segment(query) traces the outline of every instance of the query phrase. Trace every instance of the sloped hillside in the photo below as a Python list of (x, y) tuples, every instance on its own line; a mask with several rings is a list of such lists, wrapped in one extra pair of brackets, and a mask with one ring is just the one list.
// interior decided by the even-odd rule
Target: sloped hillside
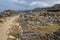
[[(57, 13), (55, 13), (53, 14), (53, 12), (50, 13), (50, 14), (49, 13), (41, 13), (41, 12), (27, 12), (27, 13), (22, 13), (22, 14), (20, 14), (20, 18), (19, 19), (21, 20), (19, 22), (20, 24), (19, 24), (22, 28), (23, 32), (22, 32), (21, 36), (20, 36), (22, 40), (28, 40), (29, 39), (29, 40), (58, 40), (59, 38), (58, 37), (55, 39), (56, 35), (53, 33), (56, 32), (57, 35), (57, 32), (56, 31), (58, 31), (60, 29), (60, 15), (59, 16), (57, 16)], [(58, 32), (58, 36), (60, 33)], [(44, 14), (46, 15), (44, 16)], [(41, 38), (41, 39), (38, 39)], [(43, 14), (43, 15), (42, 15)], [(48, 14), (49, 14), (49, 15)], [(51, 15), (50, 15), (51, 14)], [(54, 16), (53, 15), (54, 15)], [(54, 36), (53, 35), (54, 35)], [(53, 37), (52, 36), (53, 36)], [(60, 37), (60, 36), (59, 37)], [(38, 38), (37, 38), (38, 37)], [(51, 37), (51, 38), (50, 37)], [(51, 39), (52, 38), (52, 39)]]

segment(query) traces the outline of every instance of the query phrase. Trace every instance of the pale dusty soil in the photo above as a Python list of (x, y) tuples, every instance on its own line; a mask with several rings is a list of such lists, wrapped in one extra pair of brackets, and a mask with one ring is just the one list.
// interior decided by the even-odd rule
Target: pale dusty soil
[(8, 34), (9, 27), (10, 29), (14, 23), (14, 20), (18, 19), (19, 16), (12, 16), (14, 17), (9, 17), (9, 21), (7, 18), (7, 21), (2, 24), (1, 23), (0, 30), (0, 40), (7, 40), (8, 36), (7, 34)]

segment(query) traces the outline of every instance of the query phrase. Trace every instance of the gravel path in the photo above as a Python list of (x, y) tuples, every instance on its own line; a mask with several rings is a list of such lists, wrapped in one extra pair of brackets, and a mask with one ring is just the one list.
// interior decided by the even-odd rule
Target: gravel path
[(0, 40), (7, 40), (8, 37), (7, 32), (9, 29), (10, 28), (12, 27), (12, 24), (14, 24), (14, 20), (15, 20), (20, 16), (13, 16), (15, 17), (10, 17), (9, 20), (8, 20), (2, 24), (2, 26), (0, 28)]

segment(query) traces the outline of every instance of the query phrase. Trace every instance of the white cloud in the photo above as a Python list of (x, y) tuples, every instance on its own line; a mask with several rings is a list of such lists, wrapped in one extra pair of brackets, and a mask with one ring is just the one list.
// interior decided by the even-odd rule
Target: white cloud
[(50, 0), (52, 1), (48, 1), (46, 2), (52, 5), (55, 4), (60, 4), (60, 0)]
[(19, 1), (18, 3), (22, 4), (26, 4), (28, 2), (24, 1)]
[(52, 3), (54, 4), (60, 4), (60, 1), (56, 1), (54, 2)]
[(32, 7), (34, 6), (41, 7), (43, 6), (44, 7), (50, 6), (48, 5), (51, 5), (46, 2), (36, 1), (30, 2), (23, 0), (12, 0), (10, 1), (15, 2), (21, 4)]
[[(45, 1), (41, 0), (43, 1), (32, 0), (34, 1), (30, 0), (32, 1), (28, 0), (29, 1), (25, 0), (7, 0), (3, 1), (5, 0), (0, 0), (0, 5), (2, 5), (0, 9), (3, 9), (1, 10), (5, 9), (9, 9), (20, 10), (29, 9), (33, 9), (37, 7), (49, 7), (54, 5), (55, 4), (60, 4), (60, 0), (43, 0)], [(8, 7), (8, 5), (9, 5), (9, 6)]]
[(33, 2), (29, 5), (32, 6), (42, 6), (46, 7), (50, 5), (50, 4), (43, 2)]

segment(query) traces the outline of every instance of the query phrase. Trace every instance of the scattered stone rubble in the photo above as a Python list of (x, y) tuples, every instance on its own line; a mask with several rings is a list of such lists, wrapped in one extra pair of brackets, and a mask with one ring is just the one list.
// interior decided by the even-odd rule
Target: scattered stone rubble
[(28, 33), (30, 34), (25, 33), (27, 34), (23, 33), (20, 35), (20, 39), (23, 40), (40, 40), (40, 34), (38, 33)]
[[(38, 12), (38, 14), (35, 12), (30, 12), (32, 13), (29, 12), (27, 13), (21, 13), (19, 19), (19, 24), (22, 28), (22, 32), (20, 34), (19, 36), (18, 34), (19, 38), (18, 36), (17, 40), (60, 40), (60, 30), (59, 30), (55, 32), (52, 33), (54, 34), (46, 34), (43, 36), (41, 36), (40, 32), (35, 32), (33, 29), (33, 27), (42, 26), (48, 25), (52, 24), (57, 23), (60, 25), (60, 14), (58, 17), (57, 14), (51, 13), (52, 12), (48, 13), (42, 13)], [(14, 38), (15, 37), (10, 36), (10, 38)], [(16, 40), (17, 39), (15, 39), (15, 40)]]
[(60, 36), (58, 35), (60, 35), (60, 31), (55, 32), (52, 34), (47, 34), (43, 36), (40, 35), (40, 32), (36, 32), (30, 28), (33, 28), (31, 27), (43, 26), (53, 24), (55, 23), (60, 24), (60, 15), (58, 16), (57, 17), (58, 14), (53, 13), (55, 12), (43, 13), (38, 12), (38, 14), (35, 12), (28, 13), (30, 12), (26, 13), (21, 13), (20, 15), (20, 19), (19, 17), (20, 21), (19, 22), (21, 23), (19, 23), (23, 30), (23, 31), (19, 38), (17, 39), (20, 40), (60, 40)]
[[(46, 14), (45, 16), (40, 16), (41, 14), (39, 13), (40, 15), (37, 15), (36, 13), (33, 12), (32, 13), (23, 13), (20, 15), (20, 23), (21, 23), (21, 25), (31, 24), (30, 23), (35, 26), (35, 25), (48, 25), (48, 23), (57, 23), (60, 24), (60, 16), (57, 16), (57, 14), (53, 14), (52, 12), (51, 15), (48, 15), (49, 13)], [(42, 14), (45, 14), (45, 13), (42, 13)], [(52, 14), (54, 15), (53, 17)], [(35, 14), (33, 15), (33, 14)], [(35, 15), (35, 16), (34, 16)], [(47, 15), (47, 16), (46, 15)], [(31, 22), (32, 22), (32, 23)]]

